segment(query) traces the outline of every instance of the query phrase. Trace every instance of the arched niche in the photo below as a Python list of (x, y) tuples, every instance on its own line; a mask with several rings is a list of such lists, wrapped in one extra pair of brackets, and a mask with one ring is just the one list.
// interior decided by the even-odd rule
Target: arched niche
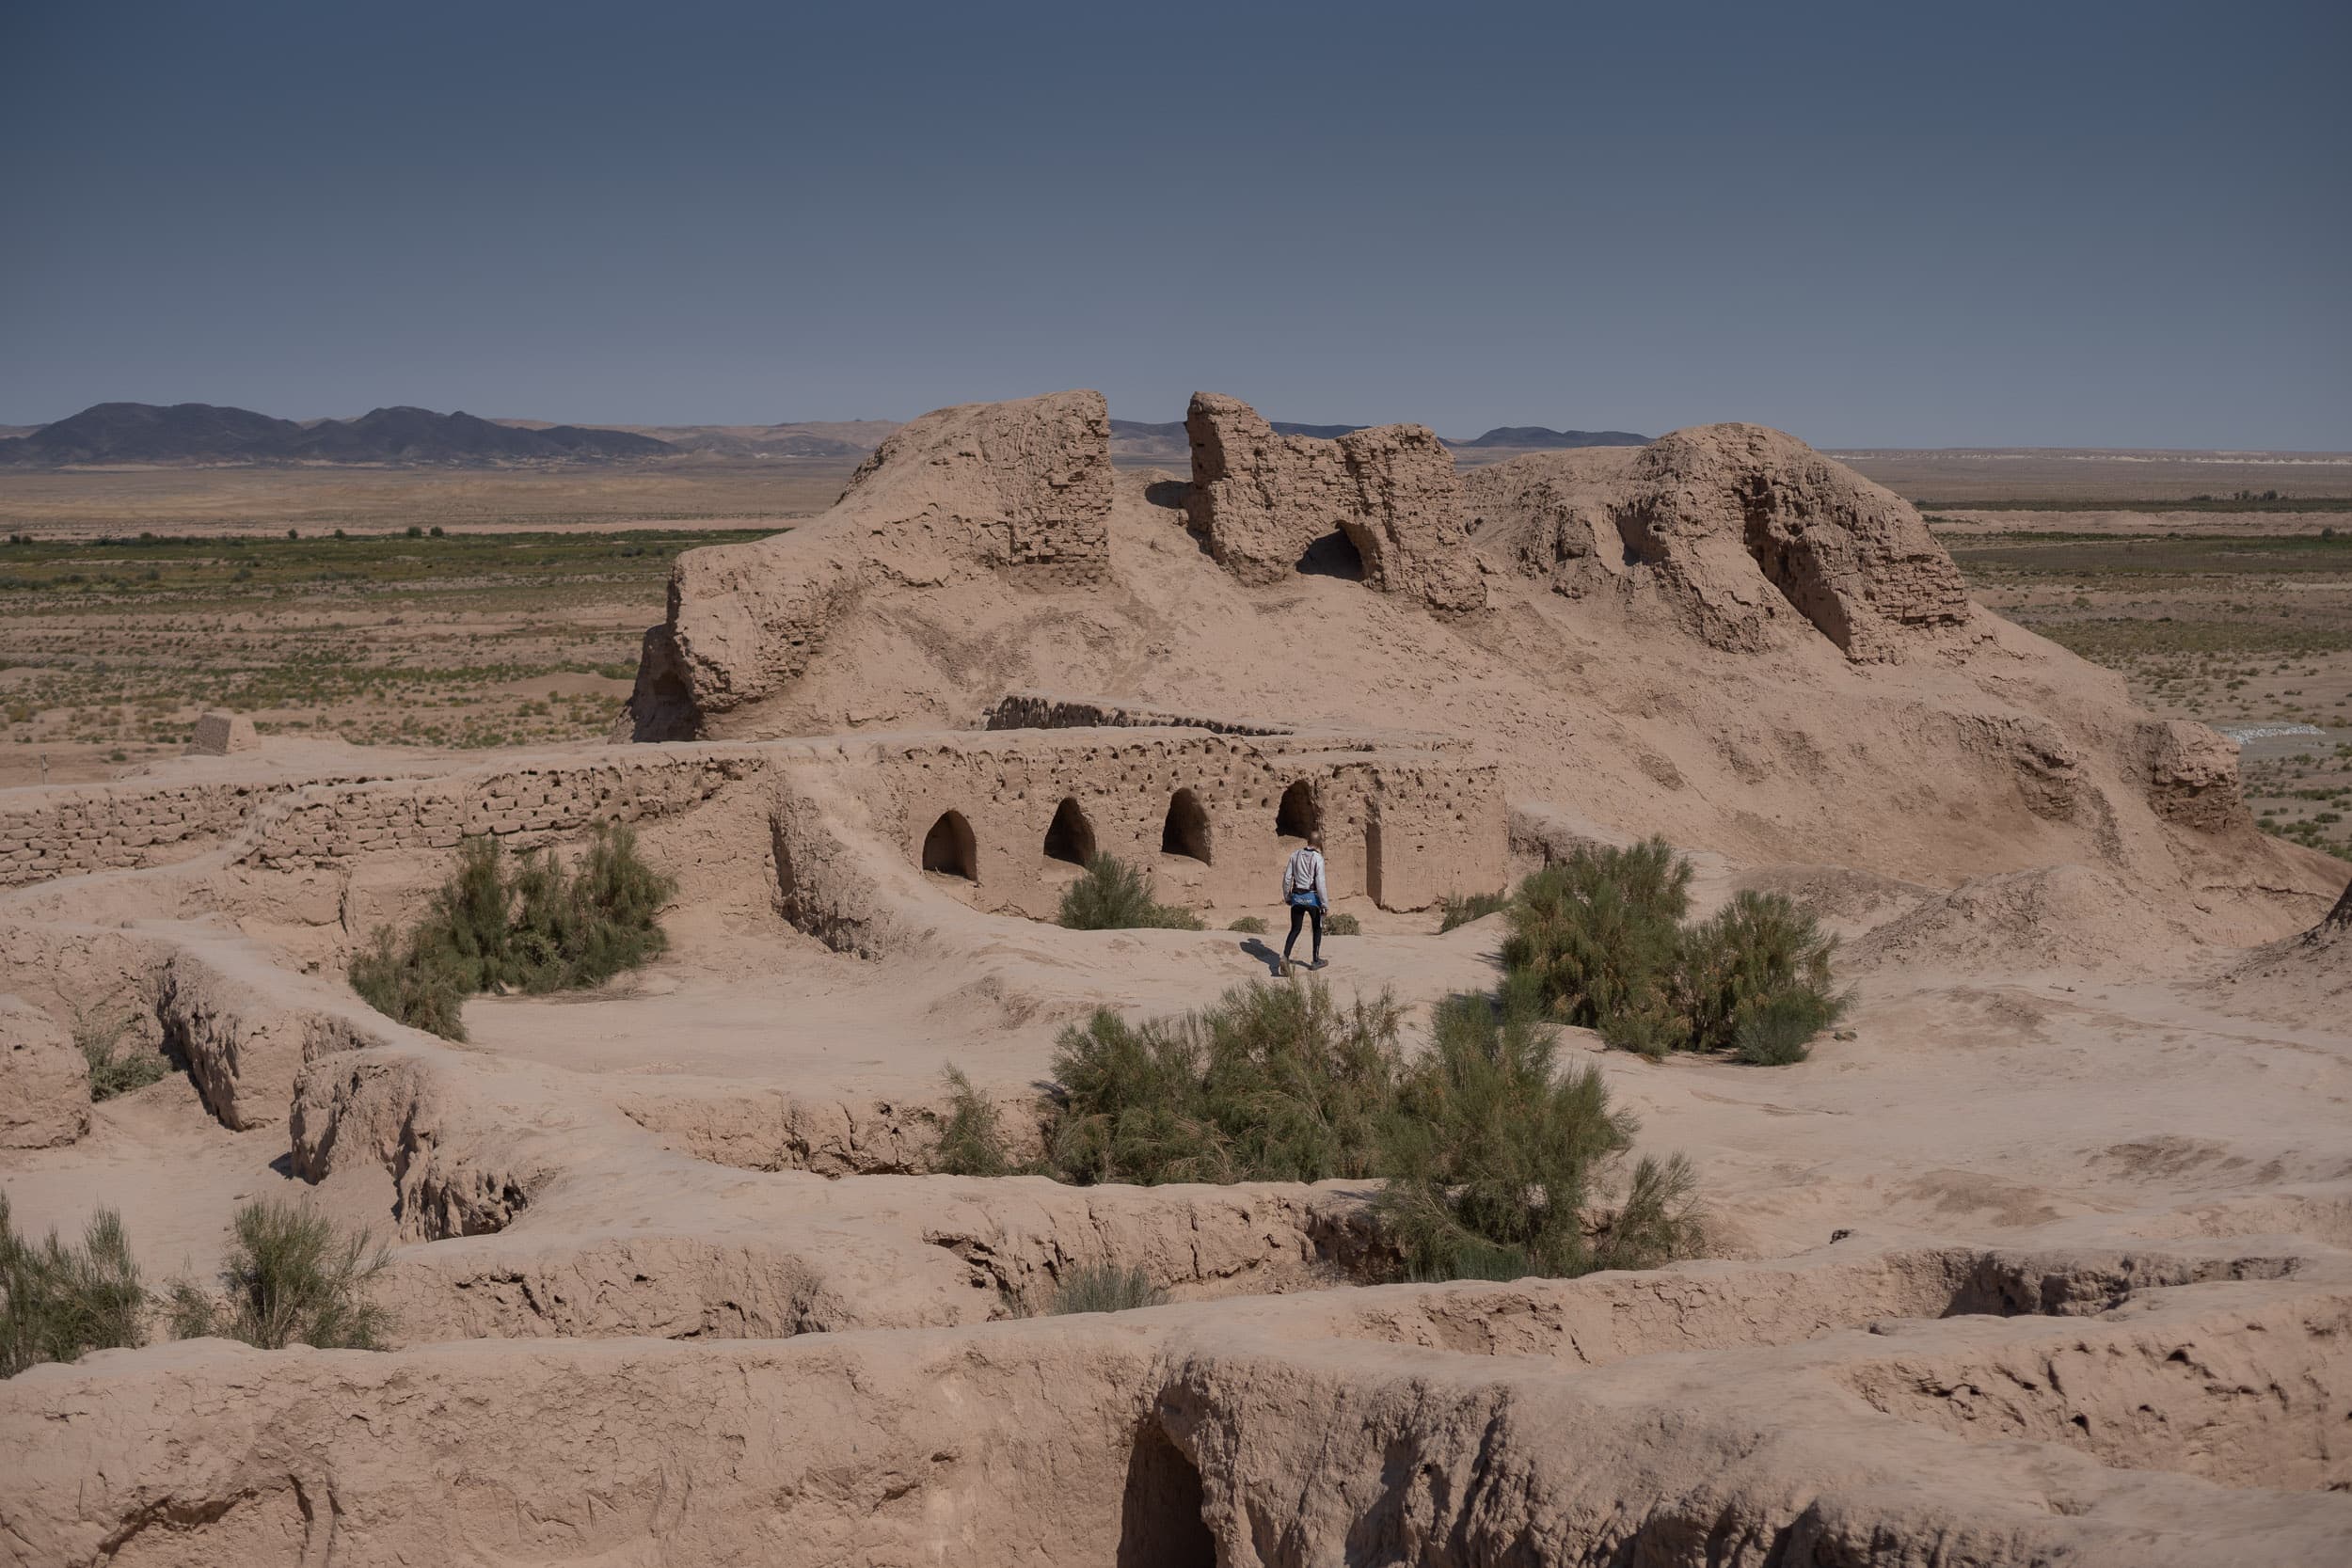
[(960, 812), (950, 810), (942, 814), (927, 832), (922, 848), (921, 869), (977, 881), (977, 861), (975, 836), (969, 823)]

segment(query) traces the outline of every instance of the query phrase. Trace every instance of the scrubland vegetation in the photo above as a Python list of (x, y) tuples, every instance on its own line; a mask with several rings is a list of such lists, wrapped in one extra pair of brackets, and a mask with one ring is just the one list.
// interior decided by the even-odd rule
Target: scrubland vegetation
[(1184, 908), (1156, 903), (1151, 874), (1104, 851), (1088, 856), (1083, 875), (1064, 892), (1057, 922), (1066, 928), (1088, 930), (1143, 928), (1203, 929), (1200, 916)]
[(263, 734), (335, 734), (353, 742), (473, 748), (603, 736), (634, 673), (648, 603), (658, 606), (672, 561), (687, 546), (741, 540), (735, 531), (652, 530), (613, 533), (446, 533), (421, 529), (370, 536), (138, 537), (0, 543), (0, 735), (15, 744), (119, 749), (125, 761), (185, 747), (199, 711), (220, 706), (252, 714)]
[[(2339, 731), (2352, 727), (2352, 529), (2294, 534), (2118, 535), (2051, 532), (1947, 536), (1945, 540), (1980, 602), (2082, 656), (2122, 673), (2137, 699), (2161, 714), (2212, 722), (2303, 723)], [(2243, 770), (2249, 802), (2265, 828), (2295, 841), (2352, 860), (2352, 761), (2324, 741), (2310, 754), (2282, 759), (2249, 757)], [(2270, 501), (2206, 498), (2213, 510), (2232, 512), (2344, 508), (2344, 501)]]
[(1655, 1057), (1677, 1051), (1729, 1052), (1738, 1059), (1761, 1066), (1803, 1061), (1811, 1039), (1843, 1015), (1849, 1000), (1834, 990), (1830, 967), (1835, 946), (1811, 915), (1781, 895), (1742, 892), (1710, 919), (1688, 926), (1690, 866), (1661, 838), (1629, 847), (1581, 846), (1567, 861), (1527, 878), (1509, 908), (1510, 933), (1504, 943), (1505, 990), (1533, 1011), (1598, 1032), (1607, 1043)]
[(510, 861), (497, 838), (469, 838), (461, 847), (458, 865), (405, 939), (381, 927), (347, 968), (351, 984), (369, 1004), (387, 1016), (452, 1039), (465, 1039), (461, 1005), (467, 997), (492, 989), (539, 993), (595, 986), (661, 953), (667, 942), (658, 919), (675, 884), (642, 860), (631, 828), (603, 826), (568, 866), (551, 851), (527, 851)]
[(160, 1304), (174, 1338), (221, 1336), (270, 1350), (299, 1342), (322, 1348), (378, 1349), (391, 1320), (367, 1294), (389, 1259), (365, 1233), (348, 1234), (298, 1202), (256, 1201), (239, 1210), (217, 1295), (186, 1281), (176, 1281), (161, 1301), (145, 1287), (119, 1214), (103, 1208), (95, 1212), (79, 1245), (63, 1243), (54, 1231), (38, 1244), (16, 1234), (5, 1193), (0, 1193), (0, 1378), (40, 1363), (74, 1360), (90, 1351), (143, 1345), (151, 1317)]
[(87, 1068), (91, 1099), (100, 1102), (159, 1082), (171, 1069), (163, 1055), (137, 1043), (124, 1044), (138, 1020), (110, 998), (92, 1007), (75, 1009), (70, 1033)]
[(263, 1200), (246, 1204), (234, 1216), (234, 1243), (219, 1275), (220, 1294), (207, 1293), (189, 1281), (175, 1282), (169, 1296), (169, 1316), (175, 1338), (218, 1336), (270, 1350), (299, 1342), (324, 1349), (377, 1349), (389, 1326), (389, 1315), (369, 1299), (368, 1289), (389, 1265), (389, 1249), (374, 1246), (368, 1232), (344, 1233), (302, 1204)]
[[(1181, 1018), (1131, 1024), (1107, 1008), (1063, 1032), (1054, 1063), (1060, 1092), (1044, 1104), (1044, 1160), (1028, 1170), (1073, 1183), (1387, 1179), (1377, 1206), (1400, 1278), (1507, 1277), (1653, 1265), (1697, 1251), (1704, 1233), (1689, 1168), (1679, 1159), (1623, 1165), (1636, 1125), (1612, 1106), (1597, 1070), (1562, 1068), (1555, 1027), (1524, 1006), (1485, 996), (1458, 996), (1439, 1006), (1431, 1048), (1409, 1059), (1400, 1046), (1400, 1013), (1386, 997), (1340, 1005), (1321, 983), (1238, 987), (1215, 1005)], [(952, 1107), (938, 1154), (941, 1168), (976, 1176), (1016, 1173), (993, 1112), (960, 1075), (951, 1073)]]
[(148, 1299), (117, 1212), (103, 1209), (93, 1214), (80, 1246), (63, 1243), (54, 1231), (38, 1244), (16, 1234), (6, 1194), (0, 1191), (0, 1377), (12, 1376), (38, 1363), (72, 1360), (92, 1350), (135, 1346), (144, 1343)]

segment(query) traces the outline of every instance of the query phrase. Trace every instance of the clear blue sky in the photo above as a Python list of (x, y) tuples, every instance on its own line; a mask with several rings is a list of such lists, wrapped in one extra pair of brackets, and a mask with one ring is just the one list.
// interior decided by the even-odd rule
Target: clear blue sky
[(103, 399), (221, 402), (298, 418), (398, 404), (591, 422), (720, 422), (907, 416), (943, 404), (1092, 385), (1122, 418), (1175, 419), (1196, 387), (1234, 392), (1277, 417), (1313, 421), (1421, 420), (1455, 436), (1507, 422), (1656, 431), (1721, 418), (1758, 419), (1828, 446), (1998, 444), (2352, 448), (2352, 4), (2326, 3), (1560, 5), (672, 4), (0, 0), (0, 138), (8, 150), (0, 252), (0, 422), (40, 422)]

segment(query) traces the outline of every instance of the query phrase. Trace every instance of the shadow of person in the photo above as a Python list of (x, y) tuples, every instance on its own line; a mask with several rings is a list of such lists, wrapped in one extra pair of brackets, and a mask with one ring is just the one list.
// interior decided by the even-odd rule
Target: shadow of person
[(1281, 977), (1283, 960), (1280, 955), (1263, 942), (1253, 936), (1238, 944), (1239, 949), (1267, 965), (1271, 976)]

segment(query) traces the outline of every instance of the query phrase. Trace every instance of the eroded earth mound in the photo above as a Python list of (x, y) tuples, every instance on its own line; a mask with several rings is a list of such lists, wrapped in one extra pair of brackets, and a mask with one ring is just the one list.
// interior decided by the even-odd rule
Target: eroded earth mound
[[(99, 1353), (0, 1381), (0, 1560), (20, 1564), (1190, 1564), (1629, 1562), (1684, 1565), (2337, 1563), (2352, 1559), (2352, 1206), (2341, 1108), (2352, 1095), (2352, 897), (2338, 864), (2258, 832), (2220, 736), (2135, 709), (2118, 680), (1979, 608), (1915, 509), (1784, 434), (1740, 423), (1676, 432), (1645, 446), (1538, 452), (1464, 474), (1421, 426), (1291, 435), (1229, 396), (1192, 400), (1189, 477), (1114, 468), (1104, 399), (1072, 392), (937, 411), (892, 434), (828, 514), (773, 538), (682, 556), (627, 716), (637, 744), (317, 760), (270, 736), (104, 785), (0, 791), (0, 1185), (30, 1235), (116, 1207), (151, 1284), (213, 1275), (238, 1204), (280, 1196), (388, 1240), (389, 1351), (260, 1351), (209, 1338)], [(1662, 833), (1692, 859), (1697, 917), (1755, 890), (1805, 901), (1838, 936), (1851, 1014), (1795, 1066), (1641, 1057), (1566, 1029), (1560, 1049), (1639, 1119), (1639, 1151), (1689, 1157), (1708, 1212), (1706, 1259), (1568, 1279), (1397, 1284), (1369, 1181), (1075, 1186), (1033, 1174), (947, 1174), (952, 1126), (993, 1115), (1015, 1167), (1044, 1150), (1057, 1034), (1095, 1014), (1168, 1018), (1274, 972), (1279, 867), (1312, 833), (1356, 934), (1330, 940), (1336, 997), (1393, 1000), (1417, 1048), (1443, 999), (1495, 987), (1503, 918), (1461, 903), (1586, 847)], [(391, 1022), (344, 981), (354, 953), (428, 911), (465, 840), (575, 855), (618, 822), (674, 885), (662, 958), (588, 991), (471, 996), (460, 1043)], [(1207, 928), (1063, 929), (1053, 915), (1089, 855), (1111, 852)], [(1134, 1271), (1168, 1306), (1034, 1318), (1090, 1271)], [(166, 1075), (92, 1103), (82, 1053), (129, 1052)]]

